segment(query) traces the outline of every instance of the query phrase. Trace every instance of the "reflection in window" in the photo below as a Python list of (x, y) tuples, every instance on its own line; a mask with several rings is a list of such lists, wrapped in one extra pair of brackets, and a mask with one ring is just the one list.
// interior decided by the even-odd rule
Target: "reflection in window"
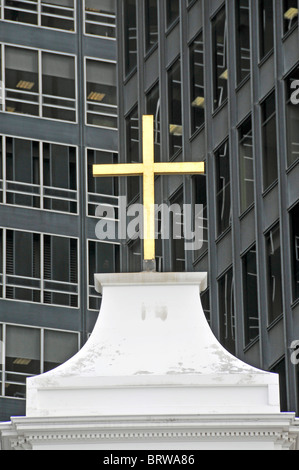
[(172, 23), (174, 23), (177, 19), (179, 16), (179, 0), (166, 0), (166, 11), (167, 23), (167, 27), (170, 27)]
[(245, 337), (246, 346), (259, 335), (259, 323), (258, 300), (257, 270), (256, 248), (254, 245), (242, 259), (243, 267), (243, 282), (244, 304), (244, 315)]
[(86, 89), (87, 111), (87, 123), (96, 126), (112, 128), (117, 128), (117, 99), (116, 76), (116, 65), (112, 63), (89, 59), (86, 60)]
[(101, 296), (96, 292), (94, 282), (94, 275), (97, 273), (108, 273), (119, 272), (119, 245), (108, 243), (110, 244), (96, 241), (88, 241), (88, 278), (89, 282), (88, 303), (88, 309), (98, 311), (100, 310), (101, 300)]
[(277, 147), (276, 115), (275, 92), (272, 92), (264, 101), (261, 106), (262, 116), (262, 127), (263, 149), (263, 182), (264, 190), (266, 190), (271, 184), (277, 180), (278, 176)]
[(190, 47), (190, 67), (191, 89), (191, 132), (192, 134), (204, 124), (205, 118), (205, 100), (204, 77), (204, 57), (203, 42), (202, 31), (193, 42)]
[(267, 278), (268, 300), (268, 319), (269, 323), (273, 322), (278, 317), (282, 314), (283, 310), (282, 301), (282, 293), (281, 270), (281, 259), (280, 236), (280, 227), (278, 223), (274, 228), (269, 231), (266, 236), (266, 244), (267, 266)]
[(159, 162), (161, 158), (160, 151), (161, 133), (160, 110), (160, 98), (159, 83), (157, 83), (148, 93), (146, 97), (146, 103), (147, 115), (154, 115), (154, 147), (155, 161)]
[[(299, 67), (297, 67), (290, 75), (286, 80), (286, 95), (287, 99), (286, 103), (287, 137), (287, 162), (288, 166), (295, 162), (299, 157), (299, 135), (298, 131), (299, 127), (299, 105), (298, 100), (299, 96), (299, 92), (295, 93), (297, 97), (295, 101), (292, 99), (292, 95), (299, 87)], [(294, 88), (294, 84), (296, 81), (296, 88)]]
[(85, 0), (85, 30), (86, 34), (91, 35), (100, 36), (110, 38), (116, 38), (116, 4), (115, 0)]
[(259, 19), (260, 41), (260, 61), (272, 50), (274, 46), (273, 15), (273, 1), (265, 0), (259, 0)]
[(235, 318), (234, 295), (234, 288), (233, 271), (231, 268), (225, 275), (220, 278), (218, 282), (219, 302), (220, 335), (220, 342), (227, 350), (233, 354), (235, 354)]
[(293, 301), (297, 300), (299, 297), (299, 202), (292, 210), (290, 213), (291, 221), (291, 235), (292, 265), (292, 269), (293, 277), (292, 275), (293, 283)]
[(142, 250), (140, 238), (138, 238), (129, 244), (128, 249), (129, 272), (140, 272), (142, 269), (142, 257), (141, 250)]
[(100, 206), (111, 205), (114, 209), (115, 215), (117, 215), (118, 199), (117, 195), (118, 193), (118, 178), (112, 178), (108, 177), (102, 178), (95, 178), (93, 175), (93, 165), (100, 164), (110, 164), (117, 163), (117, 154), (111, 152), (88, 149), (87, 152), (87, 167), (88, 189), (88, 216), (95, 216), (97, 207)]
[[(139, 117), (138, 106), (136, 106), (131, 112), (126, 119), (126, 148), (127, 152), (126, 155), (127, 163), (140, 163), (141, 159), (139, 151)], [(127, 177), (127, 192), (128, 202), (137, 197), (140, 193), (140, 176)]]
[(253, 152), (252, 120), (250, 116), (240, 127), (239, 130), (239, 154), (240, 176), (240, 198), (241, 212), (244, 212), (254, 201), (254, 175)]
[(285, 34), (294, 27), (294, 26), (298, 24), (298, 4), (297, 0), (283, 0), (283, 14), (284, 28), (284, 32)]
[(214, 109), (216, 109), (227, 99), (227, 82), (228, 78), (227, 53), (227, 26), (225, 8), (224, 6), (212, 21), (212, 35), (213, 41), (212, 45), (213, 63), (214, 68), (213, 75), (214, 104)]
[(237, 84), (241, 83), (250, 73), (250, 11), (249, 0), (239, 0), (236, 4), (236, 22), (237, 20), (236, 29), (237, 57)]
[(168, 71), (168, 97), (169, 109), (168, 113), (169, 125), (169, 159), (173, 156), (181, 149), (182, 145), (182, 119), (181, 86), (181, 63), (179, 58), (174, 64)]
[(75, 26), (74, 19), (74, 0), (3, 0), (4, 6), (4, 19), (7, 20), (22, 23), (67, 31), (74, 31)]
[(125, 59), (125, 72), (127, 76), (136, 66), (137, 64), (137, 21), (136, 0), (124, 0), (123, 4), (124, 20), (124, 37)]
[(158, 0), (145, 0), (145, 41), (146, 53), (158, 42)]
[(227, 141), (215, 154), (216, 162), (216, 192), (217, 190), (216, 199), (217, 227), (217, 235), (219, 236), (230, 226), (231, 220), (231, 206), (230, 183), (230, 173), (229, 150), (229, 146)]

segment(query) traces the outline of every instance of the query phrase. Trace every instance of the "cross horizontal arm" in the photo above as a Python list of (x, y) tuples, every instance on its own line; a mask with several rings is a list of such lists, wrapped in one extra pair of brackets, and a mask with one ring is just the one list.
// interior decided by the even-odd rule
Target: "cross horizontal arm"
[(137, 164), (131, 163), (133, 164), (105, 164), (93, 165), (93, 177), (107, 177), (128, 176), (135, 176), (143, 174), (144, 170), (143, 164)]
[(171, 175), (175, 174), (180, 175), (184, 175), (205, 174), (205, 162), (175, 162), (173, 163), (154, 163), (154, 173), (162, 175)]

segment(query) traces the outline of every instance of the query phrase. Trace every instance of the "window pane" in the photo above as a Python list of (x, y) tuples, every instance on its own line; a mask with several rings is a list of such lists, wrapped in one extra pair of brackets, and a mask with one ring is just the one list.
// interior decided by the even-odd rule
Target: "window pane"
[(169, 118), (169, 159), (180, 150), (182, 146), (182, 112), (181, 105), (182, 107), (181, 98), (181, 63), (178, 59), (168, 72), (168, 94), (169, 112), (168, 110)]
[(254, 175), (253, 152), (252, 122), (251, 117), (246, 120), (239, 130), (239, 151), (240, 173), (240, 198), (241, 212), (244, 212), (254, 201)]
[(88, 34), (112, 38), (116, 38), (116, 4), (115, 0), (85, 0), (85, 22), (86, 34)]
[(74, 31), (74, 0), (41, 0), (41, 25), (45, 27), (65, 30), (70, 31)]
[(129, 272), (140, 272), (142, 269), (142, 267), (141, 242), (139, 238), (138, 239), (130, 244), (128, 248), (129, 268)]
[(219, 294), (219, 305), (220, 327), (220, 342), (227, 350), (233, 354), (235, 354), (235, 323), (234, 300), (234, 291), (233, 272), (231, 268), (218, 282)]
[(180, 190), (180, 194), (171, 200), (170, 203), (173, 207), (174, 210), (170, 212), (170, 216), (169, 221), (171, 229), (171, 233), (170, 237), (171, 243), (171, 261), (172, 271), (177, 272), (185, 272), (185, 248), (184, 231), (183, 208), (183, 194)]
[[(202, 239), (202, 247), (195, 250), (194, 255), (194, 260), (200, 256), (205, 253), (208, 248), (208, 224), (207, 201), (206, 179), (206, 175), (197, 175), (192, 178), (194, 186), (194, 204), (201, 206), (203, 208), (198, 208), (200, 212), (195, 214), (196, 219), (198, 219), (198, 223), (202, 224), (203, 231), (202, 234), (203, 235)], [(196, 240), (200, 242), (201, 240)]]
[(146, 103), (147, 115), (154, 115), (154, 145), (155, 161), (159, 162), (161, 160), (160, 149), (161, 134), (160, 111), (160, 100), (159, 83), (157, 83), (151, 90), (147, 95), (146, 99)]
[(260, 61), (273, 49), (274, 45), (273, 19), (273, 0), (259, 0), (259, 18), (260, 40)]
[(261, 104), (262, 112), (262, 126), (263, 148), (263, 174), (264, 190), (266, 190), (271, 184), (277, 180), (278, 176), (277, 149), (276, 115), (275, 92), (274, 92)]
[[(139, 142), (139, 118), (138, 107), (135, 107), (126, 119), (126, 129), (127, 159), (127, 163), (140, 163)], [(140, 194), (140, 176), (135, 176), (133, 177), (127, 177), (127, 192), (128, 202), (129, 202)]]
[(167, 13), (166, 11), (167, 19), (167, 27), (169, 27), (179, 16), (179, 0), (166, 0), (166, 5)]
[(227, 82), (228, 78), (227, 59), (227, 29), (225, 8), (223, 8), (212, 21), (212, 25), (213, 51), (212, 50), (213, 58), (213, 69), (214, 67), (213, 76), (214, 100), (214, 109), (217, 109), (227, 97)]
[(158, 42), (158, 0), (145, 0), (145, 31), (146, 53)]
[(37, 0), (33, 0), (27, 3), (23, 1), (9, 0), (3, 0), (4, 8), (5, 8), (4, 13), (4, 19), (6, 20), (35, 25), (39, 24), (38, 23), (38, 15), (37, 17), (38, 4)]
[(39, 98), (38, 94), (39, 90), (38, 81), (38, 52), (32, 50), (16, 48), (7, 46), (5, 49), (5, 77), (6, 99), (6, 111), (26, 114), (39, 115)]
[(39, 143), (34, 141), (6, 137), (6, 200), (7, 204), (13, 204), (31, 207), (40, 207), (40, 168)]
[(204, 77), (204, 55), (202, 33), (200, 33), (194, 41), (190, 47), (190, 67), (191, 89), (191, 130), (192, 134), (204, 124), (205, 118), (205, 100)]
[(51, 370), (64, 363), (78, 352), (78, 335), (73, 333), (55, 331), (49, 330), (44, 330), (44, 372)]
[(291, 238), (292, 260), (292, 269), (293, 277), (292, 275), (293, 283), (293, 301), (297, 300), (299, 297), (299, 204), (297, 204), (292, 210), (290, 214), (291, 218)]
[(231, 221), (231, 207), (230, 184), (230, 169), (229, 154), (228, 141), (215, 153), (216, 163), (216, 188), (217, 192), (216, 197), (217, 228), (218, 236), (226, 230), (230, 225)]
[(128, 74), (136, 67), (137, 63), (137, 21), (136, 0), (124, 0), (124, 36), (125, 58), (125, 71), (126, 75)]
[(6, 330), (6, 351), (5, 364), (6, 374), (5, 395), (10, 397), (19, 398), (25, 398), (26, 390), (26, 378), (35, 375), (40, 374), (41, 370), (40, 363), (40, 330), (33, 328), (27, 328), (7, 325)]
[[(287, 162), (288, 166), (295, 162), (299, 157), (299, 135), (298, 131), (299, 127), (299, 101), (298, 103), (299, 94), (297, 90), (299, 89), (299, 67), (297, 67), (286, 80), (286, 94), (287, 98), (286, 109), (287, 131), (287, 146), (288, 144)], [(291, 95), (295, 93), (295, 100)], [(292, 87), (295, 81), (296, 88)]]
[(44, 208), (49, 210), (66, 212), (77, 213), (77, 201), (78, 197), (77, 190), (77, 157), (75, 148), (61, 145), (43, 143), (43, 168), (44, 200), (43, 199)]
[(298, 4), (297, 0), (283, 0), (283, 11), (284, 29), (284, 33), (287, 33), (293, 27), (298, 24)]
[(78, 259), (77, 240), (63, 237), (44, 235), (44, 303), (50, 303), (54, 304), (74, 307), (78, 307)]
[(41, 302), (40, 293), (40, 272), (40, 235), (27, 232), (23, 232), (7, 230), (6, 235), (6, 298), (32, 302)]
[(266, 236), (267, 269), (268, 298), (268, 319), (270, 323), (283, 313), (282, 301), (281, 269), (281, 259), (280, 236), (280, 226), (276, 225)]
[(244, 304), (244, 313), (245, 335), (246, 346), (259, 335), (259, 324), (258, 301), (257, 271), (256, 246), (254, 246), (243, 258), (243, 282)]
[(87, 60), (86, 64), (87, 82), (86, 90), (87, 108), (87, 123), (97, 126), (113, 128), (117, 128), (117, 99), (116, 76), (116, 68), (115, 64), (91, 60)]
[(75, 87), (75, 61), (73, 57), (64, 56), (55, 54), (43, 53), (42, 60), (42, 71), (43, 105), (43, 116), (54, 119), (59, 119), (67, 121), (76, 121), (75, 106), (75, 100), (76, 96)]
[(250, 73), (250, 11), (249, 0), (240, 0), (236, 2), (236, 19), (237, 23), (236, 26), (237, 58), (237, 82), (238, 84), (247, 77)]
[[(118, 178), (112, 178), (108, 177), (102, 178), (95, 178), (93, 175), (93, 165), (100, 164), (110, 164), (117, 163), (117, 154), (109, 152), (88, 149), (87, 157), (88, 173), (88, 216), (96, 216), (96, 210), (99, 205), (104, 205), (109, 204), (117, 207), (118, 201), (117, 197), (118, 191)], [(115, 208), (115, 214), (117, 214), (117, 209)]]

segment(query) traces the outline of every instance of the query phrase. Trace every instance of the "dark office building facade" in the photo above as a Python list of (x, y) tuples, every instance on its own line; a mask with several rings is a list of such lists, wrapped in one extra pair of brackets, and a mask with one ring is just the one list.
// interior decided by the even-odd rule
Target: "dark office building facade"
[(186, 251), (183, 238), (159, 237), (156, 243), (156, 266), (159, 271), (208, 271), (208, 290), (202, 294), (203, 307), (213, 332), (230, 352), (254, 366), (280, 374), (282, 411), (299, 411), (298, 368), (293, 346), (299, 338), (299, 103), (296, 82), (299, 78), (298, 0), (116, 0), (85, 0), (15, 1), (2, 0), (0, 27), (1, 86), (0, 119), (0, 336), (2, 352), (2, 372), (0, 386), (0, 421), (25, 412), (25, 378), (48, 370), (63, 362), (80, 348), (92, 330), (100, 305), (100, 299), (93, 286), (93, 273), (142, 270), (142, 242), (138, 239), (99, 241), (95, 234), (97, 205), (106, 204), (118, 207), (118, 195), (126, 194), (128, 204), (140, 201), (142, 181), (139, 177), (112, 179), (92, 178), (91, 166), (95, 163), (136, 163), (142, 160), (142, 115), (154, 114), (155, 162), (205, 161), (205, 176), (158, 176), (155, 181), (156, 202), (180, 207), (202, 205), (203, 244)]

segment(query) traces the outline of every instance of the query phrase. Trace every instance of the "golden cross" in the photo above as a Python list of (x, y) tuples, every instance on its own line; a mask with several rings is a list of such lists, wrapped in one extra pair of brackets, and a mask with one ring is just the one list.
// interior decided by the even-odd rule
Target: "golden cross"
[(143, 208), (144, 212), (143, 216), (144, 220), (144, 261), (151, 261), (155, 260), (155, 212), (154, 208), (155, 202), (154, 181), (155, 175), (179, 175), (202, 174), (206, 171), (204, 162), (197, 162), (155, 163), (154, 158), (154, 117), (150, 115), (145, 115), (142, 120), (143, 126), (142, 135), (143, 133), (143, 163), (133, 164), (135, 163), (123, 164), (107, 164), (93, 165), (93, 177), (139, 176), (143, 175)]

